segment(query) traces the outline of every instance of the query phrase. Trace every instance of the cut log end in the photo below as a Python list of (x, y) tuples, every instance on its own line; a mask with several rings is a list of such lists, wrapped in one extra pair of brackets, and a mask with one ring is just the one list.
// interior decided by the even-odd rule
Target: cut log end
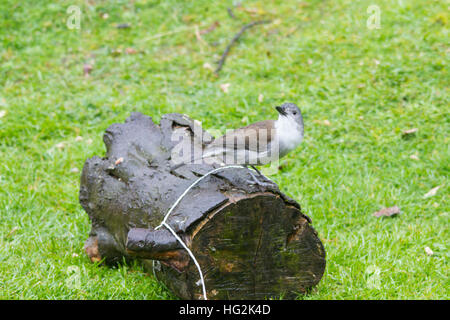
[[(261, 299), (281, 296), (292, 299), (297, 293), (303, 293), (321, 280), (325, 265), (325, 251), (314, 230), (298, 209), (285, 203), (280, 197), (270, 193), (261, 193), (228, 204), (209, 214), (207, 219), (191, 229), (190, 245), (202, 270), (209, 299)], [(199, 284), (199, 272), (191, 260), (182, 274), (164, 265), (156, 272), (158, 279), (162, 279), (176, 295), (187, 299), (203, 298)], [(178, 286), (182, 277), (188, 286)]]

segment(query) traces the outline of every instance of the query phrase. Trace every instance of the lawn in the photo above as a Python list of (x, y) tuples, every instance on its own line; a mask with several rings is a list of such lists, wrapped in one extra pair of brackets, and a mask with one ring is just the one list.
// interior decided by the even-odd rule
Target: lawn
[[(110, 124), (124, 121), (134, 110), (149, 115), (158, 121), (163, 113), (180, 112), (200, 120), (205, 128), (216, 132), (277, 116), (274, 107), (284, 102), (294, 102), (300, 106), (305, 119), (305, 140), (297, 149), (282, 159), (280, 171), (271, 177), (283, 191), (298, 201), (311, 219), (327, 251), (327, 266), (323, 279), (309, 294), (298, 299), (449, 299), (449, 183), (449, 133), (450, 125), (448, 57), (450, 52), (448, 2), (415, 0), (327, 1), (242, 1), (240, 7), (230, 0), (211, 5), (208, 1), (24, 1), (1, 0), (0, 9), (0, 299), (166, 299), (174, 297), (137, 263), (110, 268), (92, 264), (82, 249), (90, 229), (90, 221), (78, 202), (80, 172), (86, 158), (104, 154), (103, 133)], [(272, 23), (256, 26), (246, 31), (232, 49), (218, 77), (213, 70), (227, 44), (245, 23), (268, 18)], [(367, 9), (376, 4), (380, 14), (380, 29), (368, 28), (367, 21), (373, 13)], [(396, 205), (402, 210), (398, 216), (375, 218), (372, 213)], [(67, 10), (73, 4), (81, 9), (80, 29), (71, 28), (73, 20)], [(416, 128), (418, 132), (404, 136), (403, 131)], [(440, 187), (434, 195), (424, 196), (434, 187)], [(231, 7), (235, 18), (226, 11)]]

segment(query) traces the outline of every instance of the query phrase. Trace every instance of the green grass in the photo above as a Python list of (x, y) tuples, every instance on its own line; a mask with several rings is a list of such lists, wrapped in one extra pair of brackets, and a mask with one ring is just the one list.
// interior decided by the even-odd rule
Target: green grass
[[(301, 146), (282, 160), (282, 170), (272, 177), (284, 192), (295, 198), (310, 217), (326, 248), (327, 266), (323, 280), (304, 299), (448, 299), (449, 187), (449, 141), (448, 2), (412, 0), (270, 2), (246, 1), (241, 5), (248, 10), (233, 9), (237, 19), (230, 19), (226, 10), (233, 2), (224, 1), (211, 6), (205, 1), (182, 3), (174, 1), (4, 1), (0, 1), (0, 106), (0, 292), (0, 299), (165, 299), (173, 297), (137, 264), (108, 268), (91, 264), (82, 249), (90, 228), (89, 219), (78, 203), (79, 174), (86, 158), (104, 153), (102, 134), (111, 123), (122, 122), (134, 111), (145, 113), (158, 121), (163, 113), (180, 112), (202, 121), (205, 128), (221, 130), (276, 116), (274, 106), (286, 101), (298, 103), (305, 117), (305, 139)], [(219, 77), (203, 66), (207, 63), (214, 66), (229, 41), (242, 25), (255, 19), (272, 19), (273, 23), (248, 30), (232, 50)], [(74, 3), (82, 9), (81, 30), (68, 30), (66, 9)], [(377, 4), (381, 11), (381, 29), (369, 30), (366, 26), (367, 6)], [(398, 217), (376, 219), (371, 213), (397, 204), (402, 212)], [(197, 39), (194, 28), (205, 29), (218, 20), (219, 27)], [(419, 128), (414, 138), (402, 139), (402, 130)], [(424, 194), (437, 185), (441, 187), (435, 196), (424, 198)], [(83, 75), (84, 63), (93, 64), (89, 78)], [(132, 27), (118, 30), (115, 24), (127, 22)], [(221, 91), (220, 84), (230, 83), (228, 94)], [(125, 48), (134, 48), (138, 54), (125, 54)], [(423, 249), (428, 246), (435, 254), (429, 257)]]

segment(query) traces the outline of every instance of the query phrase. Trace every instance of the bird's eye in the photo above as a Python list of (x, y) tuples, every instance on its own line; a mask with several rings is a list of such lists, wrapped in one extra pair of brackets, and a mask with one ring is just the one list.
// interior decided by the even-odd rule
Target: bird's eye
[(298, 113), (294, 111), (293, 114), (294, 115), (296, 115)]

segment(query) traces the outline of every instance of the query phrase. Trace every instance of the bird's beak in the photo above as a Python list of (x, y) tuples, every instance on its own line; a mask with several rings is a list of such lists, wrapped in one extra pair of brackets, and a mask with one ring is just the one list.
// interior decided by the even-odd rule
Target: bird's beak
[(276, 109), (281, 115), (285, 116), (287, 115), (285, 111), (279, 106), (274, 107), (276, 108)]

